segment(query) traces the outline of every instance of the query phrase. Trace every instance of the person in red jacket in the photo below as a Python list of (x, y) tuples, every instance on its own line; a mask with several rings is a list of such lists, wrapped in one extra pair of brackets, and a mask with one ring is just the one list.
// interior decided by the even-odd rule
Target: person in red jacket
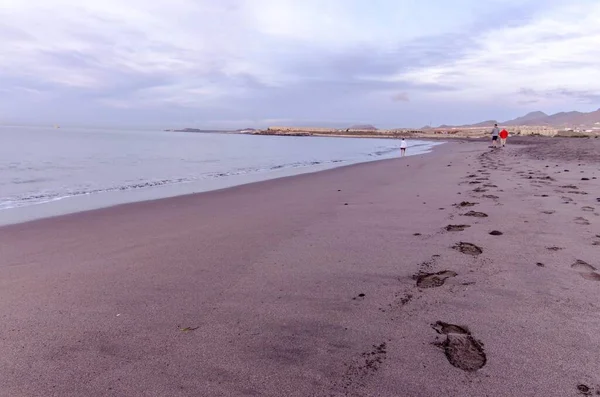
[(500, 135), (500, 142), (502, 147), (504, 147), (506, 144), (507, 139), (509, 134), (507, 130), (505, 129), (504, 129), (500, 132), (499, 137)]

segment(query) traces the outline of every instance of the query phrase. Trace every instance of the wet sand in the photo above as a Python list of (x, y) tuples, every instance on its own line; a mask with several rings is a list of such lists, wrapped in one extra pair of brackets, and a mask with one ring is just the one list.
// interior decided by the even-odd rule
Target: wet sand
[(550, 145), (532, 139), (540, 146), (514, 145), (494, 152), (481, 142), (453, 142), (435, 150), (434, 154), (358, 165), (189, 196), (120, 206), (0, 228), (0, 375), (2, 396), (586, 396), (600, 392), (599, 316), (600, 258), (600, 183), (600, 164), (592, 153), (600, 152), (599, 140), (556, 140)]

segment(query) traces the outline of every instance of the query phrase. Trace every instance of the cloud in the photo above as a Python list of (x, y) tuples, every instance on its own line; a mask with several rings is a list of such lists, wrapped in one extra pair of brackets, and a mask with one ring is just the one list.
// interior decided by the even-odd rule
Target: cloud
[(399, 93), (393, 96), (392, 99), (395, 102), (411, 102), (407, 93), (403, 92), (404, 93)]
[(595, 104), (600, 103), (600, 91), (590, 90), (574, 90), (563, 88), (539, 91), (529, 88), (521, 88), (517, 93), (523, 98), (520, 102), (531, 103), (538, 103), (545, 100), (571, 101), (575, 103), (582, 103)]
[[(491, 101), (510, 101), (510, 95), (525, 85), (529, 90), (549, 92), (586, 92), (589, 99), (600, 92), (600, 69), (594, 66), (595, 60), (600, 58), (600, 48), (592, 44), (600, 41), (600, 27), (596, 22), (600, 17), (600, 2), (580, 2), (551, 9), (523, 25), (505, 27), (499, 26), (476, 37), (472, 44), (456, 58), (424, 68), (415, 68), (400, 73), (395, 77), (396, 81), (445, 84), (456, 87), (460, 87), (461, 93), (459, 100), (470, 101), (481, 99)], [(448, 97), (447, 93), (440, 92), (435, 94)], [(558, 98), (556, 94), (545, 98)]]
[[(191, 122), (216, 126), (253, 121), (258, 124), (274, 120), (305, 123), (329, 121), (368, 122), (380, 125), (424, 125), (434, 107), (441, 117), (453, 118), (457, 103), (468, 110), (458, 112), (464, 117), (478, 119), (481, 112), (512, 112), (525, 102), (537, 101), (542, 106), (592, 105), (600, 93), (600, 71), (595, 64), (600, 55), (596, 42), (600, 42), (600, 5), (587, 0), (568, 5), (556, 0), (547, 0), (542, 8), (536, 0), (445, 1), (433, 0), (421, 5), (409, 0), (220, 0), (131, 0), (124, 2), (117, 0), (4, 0), (0, 12), (0, 102), (4, 118), (45, 122), (57, 120), (95, 123), (109, 121), (118, 124)], [(397, 102), (404, 102), (405, 114), (398, 114)]]

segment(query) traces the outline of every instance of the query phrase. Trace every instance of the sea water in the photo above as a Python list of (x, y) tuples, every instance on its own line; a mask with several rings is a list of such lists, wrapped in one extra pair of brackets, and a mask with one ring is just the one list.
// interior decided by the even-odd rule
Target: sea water
[[(200, 192), (285, 176), (316, 171), (354, 163), (397, 157), (399, 153), (399, 139), (369, 139), (265, 136), (217, 133), (191, 133), (158, 131), (65, 129), (22, 127), (0, 127), (0, 224), (16, 223), (28, 220), (131, 202)], [(436, 143), (427, 141), (409, 140), (408, 155), (428, 153)]]

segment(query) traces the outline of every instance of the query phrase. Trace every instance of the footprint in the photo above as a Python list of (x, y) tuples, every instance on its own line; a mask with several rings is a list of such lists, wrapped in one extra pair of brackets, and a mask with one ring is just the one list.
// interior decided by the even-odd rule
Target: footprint
[(574, 190), (578, 189), (578, 187), (574, 185), (566, 185), (564, 186), (560, 186), (561, 188)]
[(582, 207), (582, 210), (588, 212), (594, 212), (595, 210), (594, 208), (589, 206), (584, 206), (586, 207)]
[(483, 250), (479, 247), (471, 243), (461, 242), (452, 247), (452, 248), (464, 254), (468, 255), (477, 256), (481, 254), (482, 254)]
[(463, 231), (466, 229), (472, 227), (469, 225), (449, 225), (444, 228), (446, 231), (453, 232)]
[(503, 235), (503, 233), (499, 231), (495, 230), (489, 233), (489, 234), (493, 236), (499, 236)]
[(588, 280), (600, 281), (600, 274), (597, 273), (595, 267), (582, 260), (578, 260), (570, 266), (576, 271), (584, 278)]
[(477, 217), (481, 218), (485, 218), (489, 216), (488, 215), (482, 212), (470, 211), (468, 213), (464, 214), (464, 216)]
[(471, 207), (476, 205), (479, 203), (474, 203), (466, 201), (464, 201), (458, 204), (455, 204), (455, 206), (460, 207)]
[(589, 194), (587, 192), (579, 191), (569, 191), (566, 193), (574, 194), (585, 195)]
[(482, 186), (486, 187), (491, 188), (496, 188), (499, 186), (492, 184), (485, 184)]
[(577, 389), (580, 394), (586, 396), (592, 396), (593, 393), (593, 389), (588, 386), (584, 384), (579, 384), (578, 386), (577, 384)]
[(487, 192), (487, 189), (479, 188), (475, 189), (474, 188), (473, 192), (478, 193), (483, 193)]
[(458, 276), (457, 272), (449, 271), (443, 271), (436, 273), (423, 273), (415, 275), (413, 278), (417, 280), (416, 285), (421, 288), (435, 288), (444, 285), (446, 279)]
[(542, 211), (542, 213), (550, 215), (555, 214), (556, 211), (551, 211), (551, 210), (549, 211)]
[(539, 267), (545, 267), (545, 264), (544, 264), (540, 262), (539, 262), (535, 264)]
[(583, 225), (586, 226), (590, 225), (590, 222), (586, 219), (582, 217), (578, 217), (575, 219), (575, 223), (579, 225)]
[(446, 335), (446, 340), (440, 346), (444, 348), (445, 354), (450, 364), (464, 371), (473, 372), (478, 370), (485, 366), (487, 361), (486, 355), (483, 349), (483, 344), (472, 336), (469, 330), (463, 327), (438, 321), (431, 327), (439, 334)]
[(565, 249), (560, 247), (554, 246), (550, 246), (552, 247), (547, 247), (547, 250), (553, 251), (557, 252), (555, 251), (559, 251)]
[(499, 196), (493, 195), (485, 195), (482, 197), (495, 200), (499, 199)]

